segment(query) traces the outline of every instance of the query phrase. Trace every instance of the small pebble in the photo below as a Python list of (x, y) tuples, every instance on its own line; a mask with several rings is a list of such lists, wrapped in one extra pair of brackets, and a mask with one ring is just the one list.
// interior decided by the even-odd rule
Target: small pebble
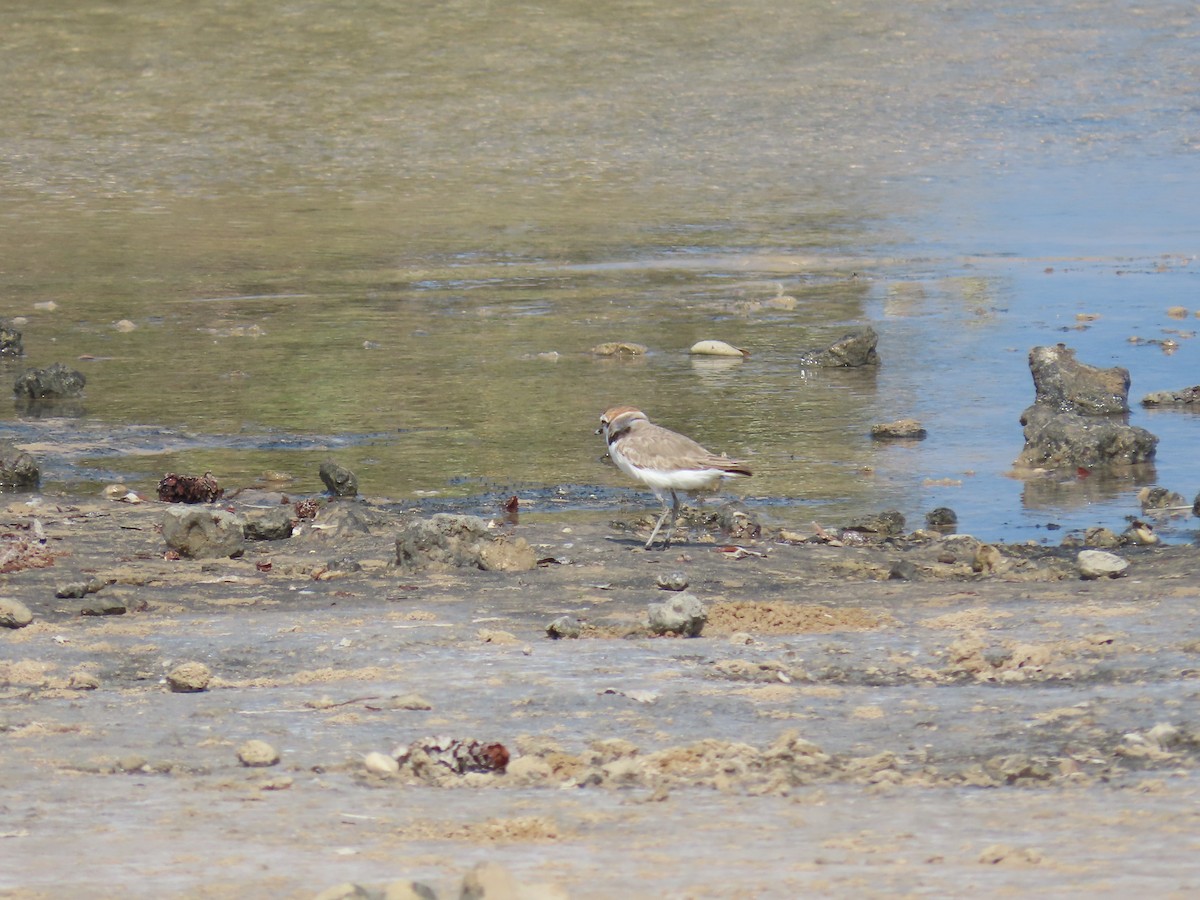
[(398, 773), (400, 768), (397, 760), (387, 754), (375, 751), (366, 754), (364, 758), (364, 766), (370, 774), (386, 777)]
[(267, 767), (277, 764), (280, 759), (280, 754), (273, 746), (263, 740), (253, 739), (241, 745), (237, 751), (238, 758), (242, 765), (248, 767)]
[(686, 589), (689, 583), (687, 577), (681, 572), (668, 573), (659, 574), (656, 579), (656, 584), (660, 589), (672, 591), (682, 591)]

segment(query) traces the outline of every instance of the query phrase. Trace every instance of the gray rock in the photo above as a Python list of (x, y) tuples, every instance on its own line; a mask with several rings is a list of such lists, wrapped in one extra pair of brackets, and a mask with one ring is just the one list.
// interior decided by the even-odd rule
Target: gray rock
[(689, 592), (680, 592), (671, 597), (666, 602), (650, 604), (648, 611), (649, 628), (652, 633), (659, 634), (673, 633), (686, 637), (694, 637), (700, 634), (707, 620), (707, 611), (702, 602), (694, 595)]
[(1078, 362), (1075, 358), (1075, 351), (1061, 344), (1051, 347), (1034, 347), (1029, 353), (1029, 363), (1036, 391), (1035, 402), (1060, 411), (1071, 411), (1087, 415), (1108, 415), (1128, 412), (1129, 371), (1120, 367), (1102, 369)]
[(661, 590), (676, 591), (681, 591), (686, 589), (689, 583), (686, 575), (682, 572), (660, 573), (656, 578), (656, 584)]
[(1106, 577), (1114, 578), (1123, 575), (1129, 566), (1128, 562), (1115, 554), (1099, 550), (1082, 550), (1077, 557), (1077, 564), (1080, 574), (1083, 579), (1091, 580)]
[(165, 513), (162, 530), (164, 539), (169, 547), (184, 556), (192, 558), (223, 558), (241, 555), (244, 550), (244, 529), (242, 521), (238, 516), (219, 509), (172, 506)]
[(250, 767), (268, 767), (276, 765), (280, 760), (280, 752), (269, 743), (259, 739), (252, 739), (243, 743), (237, 750), (238, 759), (243, 766)]
[(1153, 407), (1200, 404), (1200, 384), (1175, 391), (1165, 391), (1155, 392), (1145, 395), (1141, 401), (1143, 407)]
[(1025, 446), (1015, 464), (1030, 468), (1095, 467), (1144, 463), (1154, 458), (1159, 438), (1142, 428), (1128, 425), (1116, 419), (1084, 416), (1074, 412), (1065, 412), (1044, 404), (1036, 403), (1023, 412), (1020, 423), (1024, 426)]
[(917, 419), (905, 418), (886, 423), (874, 424), (871, 429), (871, 437), (875, 440), (924, 440), (927, 436), (927, 431)]
[(22, 333), (17, 329), (12, 321), (8, 319), (0, 319), (0, 357), (14, 357), (23, 355)]
[(1122, 541), (1118, 535), (1109, 529), (1099, 526), (1087, 528), (1084, 534), (1084, 543), (1086, 547), (1097, 549), (1109, 549), (1121, 546)]
[(1158, 510), (1186, 510), (1187, 506), (1184, 496), (1161, 486), (1151, 486), (1140, 489), (1138, 496), (1139, 503), (1143, 511)]
[(582, 626), (577, 618), (567, 615), (563, 615), (552, 621), (546, 628), (547, 635), (552, 639), (573, 638), (579, 638), (582, 632)]
[(60, 363), (55, 363), (45, 369), (29, 369), (17, 378), (14, 384), (14, 394), (19, 398), (38, 400), (77, 397), (82, 393), (86, 383), (86, 378), (82, 373), (68, 368)]
[(80, 610), (80, 616), (109, 616), (124, 615), (127, 611), (127, 607), (123, 602), (116, 600), (105, 600), (97, 599), (84, 604)]
[(798, 360), (802, 366), (815, 367), (857, 367), (879, 365), (879, 358), (876, 351), (878, 336), (874, 329), (864, 325), (849, 332), (829, 346), (802, 352)]
[(33, 614), (22, 602), (14, 598), (0, 597), (0, 627), (15, 629), (22, 628), (30, 624), (33, 619)]
[(332, 495), (338, 497), (356, 497), (358, 492), (356, 475), (351, 471), (332, 460), (326, 460), (321, 465), (319, 471), (320, 478)]
[(35, 459), (29, 454), (20, 450), (10, 443), (0, 443), (0, 491), (23, 491), (36, 489), (40, 479), (40, 469)]
[(526, 571), (536, 567), (536, 556), (523, 537), (512, 540), (505, 536), (491, 532), (484, 520), (478, 517), (447, 514), (437, 514), (428, 519), (412, 521), (403, 527), (396, 541), (397, 563), (402, 569), (413, 570), (428, 568), (474, 568), (503, 572)]
[(247, 541), (272, 541), (290, 538), (293, 532), (293, 512), (290, 506), (281, 506), (265, 509), (248, 509), (243, 514), (243, 534)]

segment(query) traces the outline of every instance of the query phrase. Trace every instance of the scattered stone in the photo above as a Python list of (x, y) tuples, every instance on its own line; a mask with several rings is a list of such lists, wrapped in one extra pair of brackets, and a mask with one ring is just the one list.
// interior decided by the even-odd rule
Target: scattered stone
[(244, 552), (244, 530), (242, 520), (237, 516), (224, 510), (208, 508), (203, 509), (172, 507), (167, 510), (163, 520), (162, 533), (167, 546), (184, 556), (196, 559), (205, 558), (225, 558), (239, 556)]
[(157, 487), (157, 496), (160, 501), (171, 503), (202, 503), (215, 501), (223, 495), (224, 491), (210, 472), (202, 476), (180, 475), (168, 472), (160, 481)]
[(864, 326), (850, 331), (828, 347), (810, 350), (801, 353), (799, 359), (800, 366), (817, 367), (860, 367), (880, 364), (876, 349), (878, 334), (869, 326)]
[(1081, 578), (1091, 580), (1106, 577), (1114, 578), (1123, 575), (1128, 567), (1128, 562), (1115, 554), (1099, 550), (1082, 550), (1077, 557), (1077, 563)]
[(921, 440), (927, 438), (927, 431), (918, 420), (910, 418), (903, 418), (891, 422), (872, 425), (871, 438), (877, 440)]
[(1163, 391), (1155, 392), (1145, 395), (1141, 401), (1143, 407), (1155, 407), (1200, 404), (1200, 384), (1175, 391)]
[(238, 759), (244, 767), (267, 767), (275, 765), (280, 761), (280, 754), (270, 743), (257, 739), (251, 739), (240, 746), (237, 751)]
[(111, 616), (124, 615), (127, 611), (126, 603), (118, 600), (108, 600), (96, 599), (80, 607), (80, 616)]
[(1188, 507), (1183, 496), (1164, 487), (1155, 486), (1142, 488), (1138, 494), (1138, 501), (1143, 511), (1158, 510), (1186, 510)]
[(972, 564), (972, 571), (983, 574), (993, 574), (1000, 570), (1003, 562), (1003, 557), (999, 549), (991, 544), (982, 544), (976, 550)]
[(34, 457), (6, 442), (0, 442), (0, 491), (25, 491), (37, 489), (40, 478), (40, 469)]
[(640, 344), (629, 342), (607, 342), (594, 346), (591, 351), (593, 355), (606, 357), (617, 356), (639, 356), (647, 353), (648, 348)]
[(103, 589), (107, 583), (101, 579), (93, 578), (86, 581), (68, 583), (60, 586), (55, 591), (55, 597), (61, 599), (80, 599), (91, 593), (96, 593)]
[(181, 693), (202, 692), (208, 689), (212, 676), (207, 666), (202, 663), (194, 661), (188, 661), (175, 666), (166, 676), (168, 686), (171, 691)]
[(956, 512), (946, 507), (938, 507), (928, 512), (925, 517), (927, 528), (943, 533), (952, 533), (956, 530), (958, 521)]
[(693, 344), (688, 353), (694, 355), (702, 355), (745, 358), (750, 356), (750, 352), (722, 341), (716, 340), (704, 340)]
[(403, 527), (396, 541), (397, 565), (408, 571), (429, 568), (477, 568), (485, 570), (506, 572), (527, 571), (536, 567), (537, 558), (533, 550), (523, 538), (513, 540), (489, 530), (487, 523), (479, 517), (448, 514), (437, 514), (428, 519), (412, 521)]
[(332, 460), (326, 460), (320, 465), (319, 474), (328, 491), (335, 497), (356, 497), (358, 492), (356, 475), (351, 471)]
[(698, 637), (708, 619), (707, 611), (703, 603), (694, 595), (688, 592), (681, 592), (662, 603), (650, 604), (648, 611), (649, 630), (653, 633), (661, 635), (674, 634), (685, 637)]
[(1078, 362), (1075, 357), (1075, 351), (1062, 343), (1052, 347), (1034, 347), (1029, 354), (1029, 363), (1036, 391), (1035, 402), (1060, 411), (1071, 411), (1086, 415), (1109, 415), (1129, 412), (1128, 395), (1130, 379), (1128, 370), (1118, 367), (1103, 369)]
[(1189, 316), (1189, 312), (1187, 308), (1182, 306), (1172, 306), (1167, 309), (1167, 313), (1168, 317), (1176, 319), (1184, 319)]
[(656, 579), (656, 584), (661, 590), (676, 591), (684, 591), (688, 586), (688, 580), (685, 574), (681, 572), (672, 572), (659, 574)]
[(380, 752), (370, 752), (364, 756), (364, 766), (368, 773), (382, 777), (389, 777), (398, 773), (400, 766), (395, 758)]
[(547, 635), (552, 639), (561, 639), (565, 638), (576, 639), (580, 637), (582, 632), (582, 625), (577, 618), (567, 615), (563, 615), (553, 620), (546, 628)]
[(1084, 535), (1084, 545), (1090, 548), (1105, 549), (1111, 549), (1121, 546), (1122, 542), (1119, 536), (1108, 528), (1096, 526), (1086, 529)]
[(29, 369), (17, 378), (14, 384), (14, 393), (16, 397), (31, 400), (50, 400), (77, 397), (81, 395), (86, 384), (86, 377), (80, 372), (68, 368), (60, 363), (55, 363), (45, 369)]
[(243, 534), (247, 541), (272, 541), (288, 539), (292, 536), (294, 527), (291, 507), (282, 506), (265, 509), (248, 509), (243, 514)]
[(74, 690), (86, 691), (95, 690), (100, 687), (100, 679), (93, 673), (82, 670), (71, 673), (68, 679), (68, 688)]
[(15, 629), (23, 628), (31, 623), (33, 619), (33, 614), (25, 604), (14, 598), (0, 597), (0, 627)]
[(14, 357), (23, 355), (22, 333), (16, 328), (15, 323), (8, 319), (0, 319), (0, 357)]
[(887, 510), (866, 517), (846, 526), (845, 531), (876, 535), (880, 537), (889, 537), (903, 534), (905, 527), (905, 518), (898, 510)]
[(888, 576), (889, 580), (911, 581), (916, 579), (918, 575), (918, 567), (909, 559), (895, 561), (890, 568)]

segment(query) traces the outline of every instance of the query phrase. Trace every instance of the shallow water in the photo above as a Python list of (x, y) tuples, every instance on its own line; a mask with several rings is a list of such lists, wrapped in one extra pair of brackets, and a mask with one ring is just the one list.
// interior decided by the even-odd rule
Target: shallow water
[[(297, 491), (320, 490), (315, 468), (330, 453), (357, 472), (364, 493), (402, 498), (447, 494), (481, 506), (514, 489), (541, 500), (561, 488), (583, 508), (593, 487), (626, 487), (591, 433), (600, 410), (619, 401), (755, 465), (756, 478), (735, 486), (779, 524), (836, 523), (866, 510), (899, 507), (914, 527), (934, 505), (956, 508), (962, 529), (990, 539), (1059, 540), (1062, 528), (1124, 524), (1141, 483), (1157, 482), (1194, 497), (1193, 452), (1200, 418), (1172, 410), (1130, 416), (1162, 437), (1156, 467), (1135, 477), (1016, 480), (1005, 475), (1022, 446), (1018, 414), (1033, 398), (1025, 357), (1030, 346), (1065, 341), (1088, 363), (1130, 368), (1134, 404), (1146, 392), (1196, 383), (1197, 359), (1194, 318), (1169, 319), (1169, 306), (1196, 311), (1199, 169), (1196, 152), (1195, 8), (1079, 3), (999, 11), (984, 3), (894, 4), (555, 4), (550, 8), (500, 4), (157, 4), (74, 4), (3, 14), (0, 161), (0, 311), (22, 317), (27, 357), (0, 374), (63, 360), (89, 376), (83, 415), (54, 420), (0, 409), (0, 434), (38, 452), (48, 489), (91, 489), (116, 478), (148, 491), (165, 471), (214, 472), (225, 485), (243, 484), (269, 469), (295, 473)], [(801, 372), (793, 358), (861, 322), (880, 331), (879, 372)], [(869, 426), (903, 414), (922, 418), (931, 436), (917, 447), (873, 446)], [(686, 356), (688, 345), (710, 336), (751, 349), (752, 357), (732, 367)], [(644, 360), (595, 359), (588, 349), (610, 339), (649, 345)], [(1177, 338), (1174, 355), (1127, 338)], [(1191, 519), (1165, 524), (1170, 539), (1191, 539)]]

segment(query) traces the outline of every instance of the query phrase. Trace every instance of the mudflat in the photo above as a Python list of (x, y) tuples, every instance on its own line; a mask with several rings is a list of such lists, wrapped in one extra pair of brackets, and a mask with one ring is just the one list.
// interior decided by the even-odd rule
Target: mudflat
[[(31, 611), (32, 624), (0, 631), (0, 895), (7, 897), (310, 897), (343, 883), (343, 896), (380, 896), (396, 882), (422, 881), (441, 897), (458, 897), (463, 877), (479, 863), (498, 863), (529, 897), (762, 897), (1009, 893), (1184, 896), (1200, 888), (1197, 699), (1200, 646), (1195, 546), (1120, 546), (1124, 577), (1082, 580), (1073, 547), (1027, 545), (984, 548), (965, 536), (856, 541), (772, 533), (734, 540), (695, 528), (666, 551), (643, 551), (644, 522), (534, 508), (496, 528), (534, 548), (536, 567), (518, 572), (397, 566), (396, 533), (423, 509), (361, 500), (327, 502), (287, 540), (249, 542), (240, 559), (171, 559), (160, 530), (169, 504), (46, 495), (6, 500), (0, 596)], [(646, 628), (647, 608), (673, 595), (659, 584), (693, 593), (708, 611), (700, 637), (655, 636)], [(166, 677), (187, 662), (211, 676), (190, 691)], [(548, 624), (564, 620), (579, 637), (551, 638)], [(264, 741), (279, 757), (251, 755), (249, 741)]]

